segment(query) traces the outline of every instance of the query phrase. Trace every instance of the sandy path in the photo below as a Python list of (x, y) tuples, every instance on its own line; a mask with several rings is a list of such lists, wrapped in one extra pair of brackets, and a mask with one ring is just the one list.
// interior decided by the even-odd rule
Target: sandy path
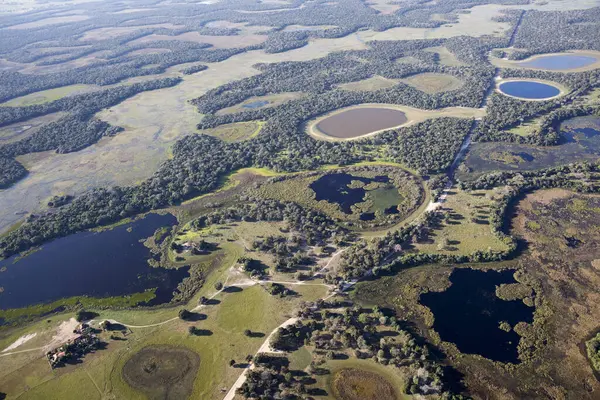
[(18, 347), (24, 344), (30, 340), (37, 336), (37, 333), (33, 333), (31, 334), (27, 334), (22, 336), (18, 339), (12, 344), (3, 350), (2, 349), (2, 353), (4, 353), (13, 350)]

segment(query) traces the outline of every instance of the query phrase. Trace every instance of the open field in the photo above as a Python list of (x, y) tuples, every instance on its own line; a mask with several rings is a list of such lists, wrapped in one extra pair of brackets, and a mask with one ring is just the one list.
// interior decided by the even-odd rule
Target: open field
[(350, 91), (372, 91), (389, 88), (395, 86), (400, 80), (389, 79), (384, 77), (378, 76), (374, 76), (367, 79), (338, 85), (339, 89)]
[(424, 110), (406, 106), (390, 104), (368, 103), (344, 108), (336, 110), (309, 121), (306, 124), (306, 133), (320, 140), (336, 141), (349, 140), (356, 140), (367, 137), (373, 136), (386, 130), (395, 128), (390, 128), (369, 133), (365, 135), (351, 138), (335, 138), (327, 135), (317, 129), (318, 123), (327, 118), (333, 115), (350, 109), (379, 107), (392, 109), (401, 111), (405, 113), (408, 120), (400, 126), (396, 128), (408, 126), (430, 119), (445, 117), (468, 118), (479, 118), (485, 116), (485, 110), (462, 107), (452, 107), (433, 110)]
[(392, 0), (370, 0), (365, 3), (372, 8), (382, 14), (391, 14), (400, 8), (400, 4), (398, 4)]
[(201, 130), (197, 133), (207, 134), (208, 135), (217, 137), (227, 142), (236, 142), (249, 139), (256, 136), (260, 133), (263, 123), (260, 121), (252, 121), (248, 122), (243, 122), (221, 125), (215, 128)]
[(489, 219), (490, 208), (493, 204), (492, 197), (498, 194), (493, 191), (477, 191), (470, 193), (454, 189), (443, 204), (444, 211), (449, 216), (440, 226), (433, 229), (427, 241), (415, 244), (416, 249), (425, 253), (458, 254), (468, 255), (478, 250), (484, 250), (504, 251), (507, 247), (491, 230)]
[(118, 27), (109, 27), (92, 29), (85, 32), (78, 40), (84, 41), (93, 40), (103, 40), (109, 38), (116, 38), (120, 36), (128, 34), (136, 31), (148, 28), (156, 28), (179, 29), (185, 27), (182, 25), (176, 25), (169, 23), (165, 23), (161, 24), (154, 24), (134, 26)]
[(263, 108), (274, 107), (287, 102), (293, 100), (303, 97), (305, 95), (300, 92), (283, 92), (285, 93), (280, 93), (263, 96), (253, 97), (247, 99), (240, 103), (230, 107), (224, 108), (216, 112), (216, 115), (222, 115)]
[(0, 128), (0, 145), (15, 142), (31, 135), (41, 127), (46, 124), (57, 120), (67, 114), (59, 112), (31, 119), (25, 122), (19, 122), (5, 126)]
[(71, 15), (73, 16), (68, 16), (47, 18), (32, 22), (14, 25), (8, 27), (7, 29), (29, 29), (41, 27), (50, 25), (59, 24), (63, 24), (73, 22), (83, 21), (88, 19), (91, 17), (84, 15)]
[(100, 89), (95, 85), (87, 85), (79, 84), (77, 85), (73, 85), (37, 92), (27, 95), (9, 100), (9, 101), (0, 104), (0, 107), (6, 106), (11, 107), (29, 106), (47, 103), (65, 97), (92, 91)]
[(267, 39), (267, 35), (249, 34), (245, 35), (223, 36), (218, 36), (202, 35), (195, 31), (193, 32), (188, 32), (175, 36), (152, 34), (135, 40), (129, 43), (133, 44), (151, 42), (165, 40), (169, 41), (174, 40), (188, 41), (198, 43), (206, 43), (210, 44), (216, 48), (234, 48), (245, 47), (263, 43)]
[(464, 66), (465, 64), (457, 59), (455, 55), (450, 52), (446, 47), (440, 46), (435, 46), (437, 47), (432, 47), (424, 50), (429, 52), (438, 54), (440, 64), (453, 67), (454, 66)]
[(449, 91), (460, 89), (463, 85), (462, 81), (452, 75), (435, 73), (424, 73), (411, 76), (401, 81), (419, 90), (429, 94), (432, 94)]
[(493, 21), (493, 18), (501, 14), (500, 10), (507, 7), (492, 4), (490, 5), (476, 6), (470, 9), (471, 13), (459, 14), (457, 23), (447, 24), (441, 26), (437, 28), (421, 28), (401, 27), (393, 28), (380, 32), (375, 32), (370, 30), (357, 32), (357, 34), (363, 41), (380, 40), (403, 40), (444, 38), (465, 35), (478, 37), (484, 35), (502, 36), (509, 26), (507, 23)]

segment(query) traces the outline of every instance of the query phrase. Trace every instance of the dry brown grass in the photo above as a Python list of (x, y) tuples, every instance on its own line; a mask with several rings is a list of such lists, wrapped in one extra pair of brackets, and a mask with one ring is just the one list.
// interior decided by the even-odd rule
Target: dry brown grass
[(335, 398), (339, 400), (398, 400), (398, 395), (393, 386), (382, 376), (374, 372), (352, 368), (345, 368), (336, 372), (333, 377), (333, 389)]
[(461, 80), (451, 75), (435, 73), (423, 73), (419, 74), (413, 75), (403, 80), (403, 82), (417, 89), (426, 93), (431, 94), (455, 90), (461, 88), (464, 84)]
[(198, 43), (207, 43), (217, 48), (234, 48), (245, 47), (263, 43), (267, 39), (266, 35), (251, 34), (230, 36), (217, 36), (201, 35), (200, 33), (193, 31), (195, 32), (187, 32), (180, 35), (173, 36), (152, 34), (136, 40), (130, 43), (142, 43), (165, 40), (175, 40), (188, 41)]

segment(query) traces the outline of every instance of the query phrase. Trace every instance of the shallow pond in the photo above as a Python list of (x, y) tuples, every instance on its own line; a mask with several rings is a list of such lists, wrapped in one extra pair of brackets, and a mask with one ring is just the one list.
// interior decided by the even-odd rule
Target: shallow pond
[[(315, 200), (319, 201), (324, 200), (328, 202), (337, 204), (344, 213), (349, 214), (353, 213), (353, 206), (363, 202), (371, 195), (374, 199), (373, 204), (358, 216), (361, 221), (371, 221), (376, 219), (376, 211), (380, 211), (385, 215), (398, 213), (398, 205), (403, 199), (398, 190), (391, 182), (388, 176), (377, 176), (370, 178), (356, 176), (346, 173), (333, 173), (322, 176), (308, 186), (315, 192)], [(384, 187), (372, 189), (368, 186), (375, 183), (385, 183)], [(363, 185), (358, 187), (358, 181)]]
[(362, 136), (374, 132), (399, 126), (407, 122), (407, 117), (402, 111), (386, 108), (370, 107), (349, 109), (332, 115), (324, 119), (317, 123), (316, 127), (319, 131), (328, 136), (347, 139)]
[(177, 221), (173, 215), (150, 214), (142, 219), (101, 232), (85, 231), (52, 241), (28, 256), (18, 260), (16, 256), (0, 261), (0, 269), (6, 268), (0, 275), (0, 287), (4, 288), (0, 296), (0, 309), (19, 308), (41, 303), (48, 303), (64, 298), (79, 296), (87, 296), (97, 298), (128, 295), (143, 292), (148, 289), (156, 288), (156, 296), (148, 305), (166, 303), (172, 299), (174, 291), (181, 280), (189, 275), (189, 268), (167, 269), (150, 267), (147, 262), (151, 255), (150, 250), (141, 242), (154, 234), (156, 229), (165, 226), (173, 226)]
[(434, 323), (433, 327), (439, 334), (442, 340), (454, 343), (462, 353), (477, 354), (492, 360), (509, 363), (518, 363), (518, 347), (520, 336), (511, 329), (509, 333), (499, 327), (500, 323), (504, 321), (513, 327), (519, 322), (533, 322), (533, 308), (528, 307), (520, 300), (506, 301), (496, 296), (496, 285), (516, 283), (513, 276), (515, 270), (493, 271), (484, 271), (464, 268), (454, 270), (450, 277), (452, 285), (446, 290), (442, 292), (431, 292), (421, 295), (420, 302), (431, 310), (434, 315)]
[(499, 84), (499, 90), (504, 94), (524, 99), (535, 100), (542, 100), (551, 98), (559, 95), (561, 90), (556, 87), (548, 84), (532, 81), (510, 81)]
[(462, 180), (471, 180), (482, 174), (493, 171), (532, 170), (552, 167), (586, 160), (593, 161), (598, 160), (600, 153), (600, 118), (592, 116), (574, 118), (561, 123), (561, 133), (563, 144), (550, 147), (524, 145), (505, 143), (472, 143), (464, 163), (470, 172), (458, 171), (458, 177)]
[(265, 106), (269, 104), (269, 101), (263, 100), (258, 100), (253, 102), (242, 105), (243, 108), (254, 109), (260, 108)]
[(520, 62), (518, 65), (523, 67), (536, 68), (550, 70), (565, 70), (582, 68), (593, 64), (599, 60), (592, 56), (572, 54), (558, 54), (556, 55), (550, 55), (537, 57), (529, 61)]

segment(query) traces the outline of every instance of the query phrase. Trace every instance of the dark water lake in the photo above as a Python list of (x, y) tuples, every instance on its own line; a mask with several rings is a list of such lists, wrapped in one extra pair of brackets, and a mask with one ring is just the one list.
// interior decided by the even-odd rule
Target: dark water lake
[(560, 94), (560, 89), (552, 85), (531, 81), (511, 81), (500, 84), (499, 89), (502, 93), (512, 96), (524, 99), (531, 99), (540, 100), (554, 97)]
[(592, 64), (596, 62), (597, 58), (589, 56), (570, 54), (563, 55), (549, 55), (536, 58), (532, 60), (519, 63), (520, 66), (550, 70), (565, 70), (581, 68)]
[(328, 136), (339, 138), (355, 138), (373, 132), (398, 126), (407, 122), (406, 114), (398, 110), (376, 107), (366, 107), (346, 110), (326, 118), (319, 122), (316, 126), (317, 129)]
[(507, 332), (499, 328), (500, 322), (505, 321), (513, 327), (519, 322), (532, 322), (534, 309), (527, 306), (520, 300), (507, 301), (499, 298), (495, 295), (496, 285), (516, 283), (513, 277), (514, 270), (494, 271), (484, 271), (463, 268), (454, 270), (450, 277), (452, 284), (445, 292), (431, 292), (421, 295), (420, 301), (432, 311), (435, 320), (433, 327), (439, 334), (442, 340), (454, 343), (462, 353), (477, 354), (492, 360), (508, 363), (519, 363), (517, 347), (521, 337), (512, 330)]
[(269, 101), (262, 100), (258, 100), (253, 102), (245, 104), (242, 107), (244, 108), (255, 109), (263, 107), (269, 104)]
[[(386, 176), (377, 176), (373, 178), (367, 178), (353, 175), (346, 173), (331, 173), (323, 176), (312, 183), (308, 186), (315, 192), (315, 197), (317, 201), (324, 200), (328, 202), (338, 204), (343, 212), (347, 214), (351, 214), (353, 205), (363, 202), (367, 191), (364, 187), (356, 188), (349, 187), (352, 181), (360, 181), (366, 185), (374, 182), (389, 183), (390, 179)], [(375, 213), (363, 213), (359, 218), (366, 221), (375, 219)]]
[(584, 161), (594, 161), (600, 159), (600, 118), (593, 116), (573, 118), (562, 123), (560, 133), (564, 144), (549, 147), (502, 143), (473, 143), (465, 160), (465, 165), (472, 171), (468, 173), (458, 172), (459, 179), (464, 180), (473, 179), (482, 174), (492, 171), (535, 170)]
[(169, 269), (149, 267), (147, 261), (152, 256), (150, 250), (140, 242), (153, 235), (159, 227), (176, 225), (177, 221), (173, 215), (149, 214), (142, 219), (101, 232), (85, 231), (55, 240), (42, 246), (41, 249), (14, 263), (16, 256), (0, 261), (0, 268), (6, 267), (5, 271), (0, 273), (0, 287), (4, 288), (0, 296), (0, 309), (19, 308), (41, 303), (48, 303), (64, 298), (84, 295), (97, 298), (128, 295), (154, 288), (156, 296), (148, 305), (160, 304), (170, 301), (179, 282), (189, 275), (189, 268)]

